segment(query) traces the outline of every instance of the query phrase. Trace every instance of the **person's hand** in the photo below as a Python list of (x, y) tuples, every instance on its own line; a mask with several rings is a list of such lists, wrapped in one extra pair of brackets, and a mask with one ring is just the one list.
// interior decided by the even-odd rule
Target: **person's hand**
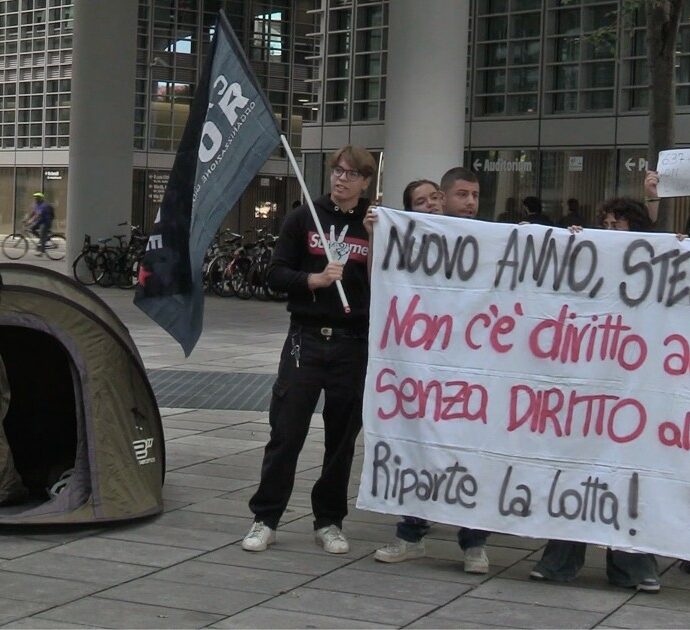
[(370, 238), (373, 234), (373, 228), (374, 224), (378, 221), (378, 215), (375, 210), (375, 206), (370, 206), (363, 220), (363, 224)]
[(320, 288), (326, 288), (330, 286), (335, 282), (342, 279), (343, 273), (343, 264), (334, 262), (328, 264), (322, 272), (318, 273), (309, 273), (307, 282), (309, 290), (312, 290)]
[(658, 192), (657, 188), (659, 181), (659, 174), (655, 171), (647, 171), (645, 176), (644, 183), (644, 194), (645, 198), (658, 198)]
[(688, 236), (687, 234), (677, 233), (676, 236), (677, 240), (682, 242), (684, 240), (688, 238)]
[(583, 231), (583, 227), (578, 225), (572, 225), (567, 228), (570, 233), (573, 234), (577, 234)]

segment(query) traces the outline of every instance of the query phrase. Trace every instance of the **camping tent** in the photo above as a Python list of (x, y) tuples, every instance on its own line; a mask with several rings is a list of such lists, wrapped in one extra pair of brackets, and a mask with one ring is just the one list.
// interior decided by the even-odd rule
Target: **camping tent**
[(102, 300), (67, 277), (35, 266), (0, 263), (0, 420), (4, 417), (0, 439), (0, 523), (81, 523), (122, 520), (154, 514), (162, 511), (162, 486), (165, 467), (164, 440), (159, 411), (138, 351), (125, 326)]

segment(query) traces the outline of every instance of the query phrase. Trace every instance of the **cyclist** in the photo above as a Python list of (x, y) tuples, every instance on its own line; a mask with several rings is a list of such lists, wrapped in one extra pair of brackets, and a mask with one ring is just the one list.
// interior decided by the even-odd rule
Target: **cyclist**
[(31, 232), (39, 238), (39, 242), (36, 254), (38, 256), (42, 256), (45, 250), (45, 245), (48, 238), (54, 217), (54, 210), (52, 206), (46, 202), (44, 194), (40, 192), (33, 193), (34, 201), (34, 208), (28, 220), (28, 225)]

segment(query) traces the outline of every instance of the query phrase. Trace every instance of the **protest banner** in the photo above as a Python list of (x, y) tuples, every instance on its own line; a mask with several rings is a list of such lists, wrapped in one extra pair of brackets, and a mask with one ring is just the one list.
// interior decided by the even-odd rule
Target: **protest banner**
[(659, 181), (657, 189), (659, 197), (669, 197), (690, 196), (690, 149), (673, 149), (659, 152), (657, 164), (657, 171), (659, 175)]
[(690, 334), (690, 245), (672, 235), (590, 230), (578, 234), (538, 225), (517, 226), (380, 209), (374, 240), (369, 358), (364, 405), (365, 456), (357, 506), (364, 509), (525, 536), (576, 540), (690, 559)]

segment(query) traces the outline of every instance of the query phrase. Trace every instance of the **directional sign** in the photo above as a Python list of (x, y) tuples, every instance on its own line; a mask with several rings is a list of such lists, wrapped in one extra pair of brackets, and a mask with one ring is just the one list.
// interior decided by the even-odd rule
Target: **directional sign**
[(636, 158), (630, 157), (624, 164), (627, 171), (631, 171), (635, 170), (640, 171), (645, 171), (648, 167), (648, 163), (646, 159), (642, 157)]
[(532, 162), (518, 159), (509, 160), (507, 159), (499, 158), (495, 160), (483, 159), (485, 160), (475, 159), (472, 164), (473, 168), (476, 172), (480, 171), (489, 172), (532, 172)]

